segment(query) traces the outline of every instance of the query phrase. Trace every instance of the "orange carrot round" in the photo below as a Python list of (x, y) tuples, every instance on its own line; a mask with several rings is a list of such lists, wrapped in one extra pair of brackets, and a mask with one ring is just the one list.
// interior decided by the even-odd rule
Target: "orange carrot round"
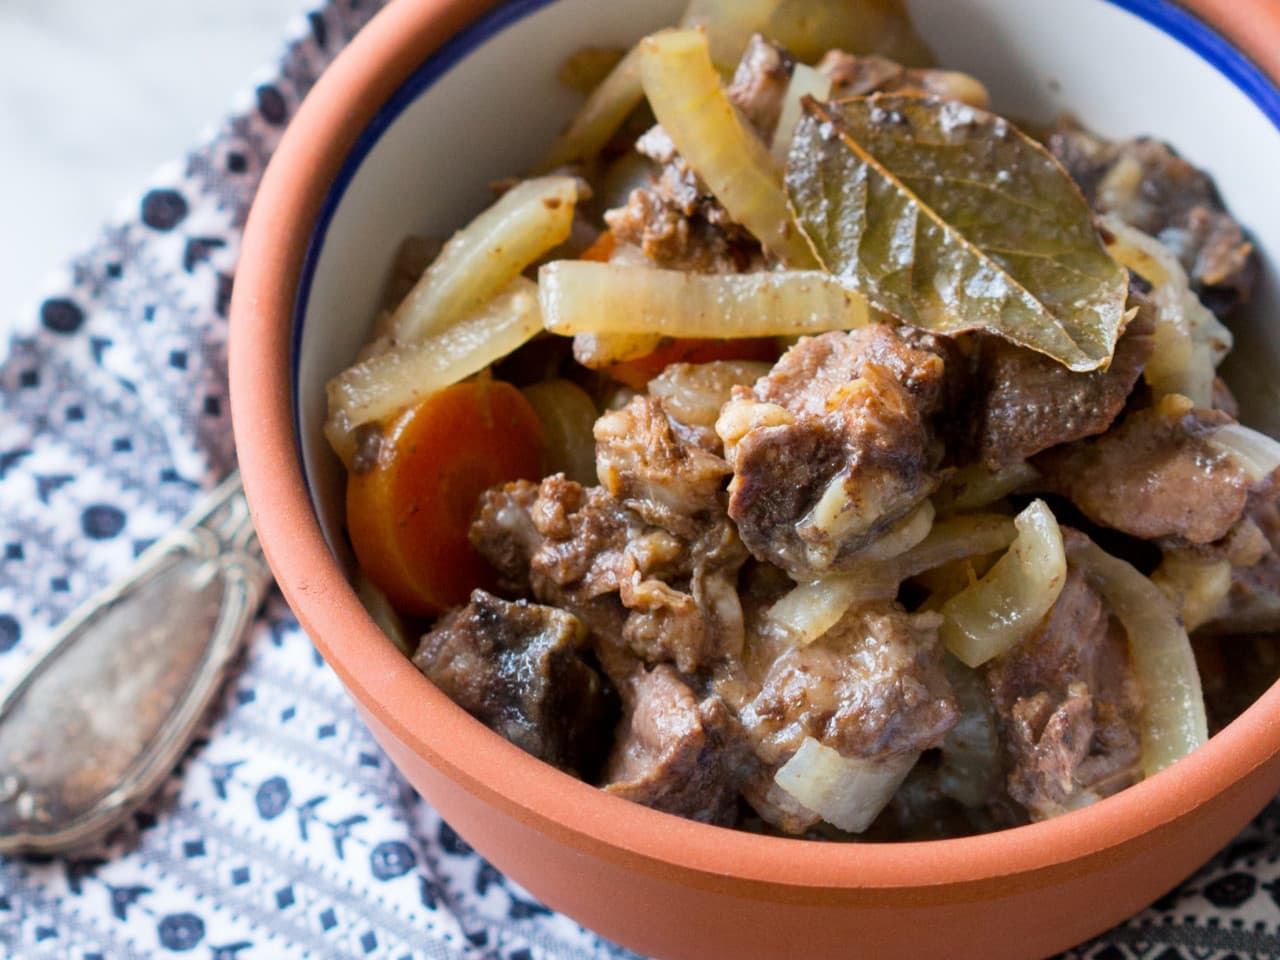
[(350, 474), (347, 487), (347, 523), (351, 540), (362, 569), (402, 613), (432, 616), (465, 601), (473, 588), (492, 585), (494, 572), (468, 543), (468, 530), (480, 493), (494, 485), (519, 478), (536, 480), (542, 475), (543, 447), (542, 427), (529, 403), (514, 386), (500, 381), (474, 380), (450, 386), (403, 413), (384, 430), (375, 464), (367, 471)]

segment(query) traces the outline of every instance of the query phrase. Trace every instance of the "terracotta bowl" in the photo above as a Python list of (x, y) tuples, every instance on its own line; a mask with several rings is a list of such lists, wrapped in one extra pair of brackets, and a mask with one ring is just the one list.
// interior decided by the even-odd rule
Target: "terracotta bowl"
[[(477, 850), (550, 906), (640, 953), (676, 958), (817, 956), (1030, 957), (1065, 948), (1124, 919), (1175, 885), (1228, 841), (1280, 789), (1280, 689), (1274, 688), (1207, 746), (1155, 777), (1087, 809), (1044, 823), (976, 838), (890, 845), (840, 845), (761, 837), (683, 821), (606, 795), (531, 758), (473, 720), (427, 682), (374, 626), (348, 584), (350, 563), (341, 532), (341, 471), (320, 438), (324, 380), (349, 362), (364, 338), (393, 250), (408, 232), (446, 235), (486, 204), (486, 183), (525, 168), (569, 115), (576, 101), (553, 80), (563, 56), (585, 45), (623, 45), (678, 16), (680, 0), (624, 4), (602, 0), (520, 0), (497, 7), (475, 0), (397, 0), (365, 29), (316, 85), (288, 130), (263, 181), (246, 231), (232, 310), (231, 367), (233, 410), (241, 467), (261, 538), (284, 593), (311, 637), (351, 692), (373, 733), (408, 779)], [(1262, 298), (1240, 323), (1232, 375), (1255, 425), (1277, 432), (1277, 372), (1280, 368), (1280, 190), (1280, 94), (1265, 76), (1280, 77), (1280, 6), (1272, 0), (1203, 0), (1183, 4), (1220, 31), (1162, 0), (914, 0), (912, 12), (942, 63), (971, 71), (988, 82), (1003, 113), (1044, 119), (1070, 109), (1105, 135), (1157, 134), (1215, 174), (1226, 200), (1269, 254)]]

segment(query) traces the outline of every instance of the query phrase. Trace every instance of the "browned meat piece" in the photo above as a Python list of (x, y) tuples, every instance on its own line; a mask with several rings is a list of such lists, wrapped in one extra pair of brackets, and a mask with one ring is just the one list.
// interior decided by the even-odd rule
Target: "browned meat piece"
[(745, 544), (755, 557), (781, 566), (798, 579), (851, 565), (859, 553), (916, 508), (935, 488), (938, 455), (927, 421), (939, 396), (944, 365), (938, 354), (911, 346), (890, 326), (876, 325), (848, 334), (832, 333), (801, 341), (780, 360), (770, 375), (726, 406), (717, 427), (734, 470), (729, 511)]
[(637, 247), (658, 267), (704, 273), (730, 273), (744, 271), (759, 259), (760, 247), (737, 225), (725, 225), (722, 208), (699, 189), (690, 172), (682, 165), (664, 170), (654, 185), (633, 190), (624, 206), (607, 212), (605, 219), (617, 242)]
[(662, 811), (709, 823), (731, 825), (736, 819), (738, 793), (755, 764), (740, 725), (719, 697), (712, 695), (700, 701), (672, 667), (660, 664), (651, 671), (637, 670), (621, 688), (625, 714), (601, 779), (605, 791)]
[(880, 93), (932, 97), (959, 100), (984, 109), (989, 105), (989, 95), (984, 86), (973, 77), (957, 72), (932, 69), (909, 68), (879, 55), (853, 55), (841, 50), (834, 49), (827, 52), (817, 65), (817, 69), (832, 80), (831, 99), (842, 99)]
[[(638, 248), (659, 267), (706, 273), (733, 273), (764, 267), (764, 255), (760, 245), (750, 233), (737, 224), (675, 150), (674, 144), (661, 126), (655, 126), (636, 141), (636, 150), (653, 160), (658, 170), (650, 184), (633, 190), (624, 205), (605, 213), (606, 222), (618, 243)], [(787, 54), (757, 36), (751, 41), (726, 92), (748, 122), (767, 142), (777, 121), (794, 62)]]
[(1156, 237), (1177, 255), (1207, 306), (1221, 317), (1251, 297), (1258, 275), (1258, 257), (1241, 227), (1225, 209), (1211, 178), (1176, 154), (1168, 145), (1147, 138), (1111, 143), (1095, 137), (1070, 122), (1061, 124), (1048, 138), (1047, 146), (1077, 182), (1092, 205), (1101, 212), (1111, 212), (1138, 229)]
[(687, 540), (649, 523), (598, 487), (587, 488), (556, 475), (536, 484), (522, 480), (485, 492), (470, 534), (473, 545), (500, 571), (505, 588), (531, 592), (536, 599), (571, 611), (589, 627), (603, 666), (613, 679), (626, 665), (623, 650), (652, 662), (671, 661), (686, 674), (742, 648), (742, 623), (736, 588), (737, 572), (747, 554), (724, 515), (709, 516)]
[(722, 492), (731, 470), (722, 458), (676, 436), (659, 399), (637, 395), (624, 408), (603, 415), (595, 424), (597, 472), (604, 490), (652, 524), (688, 537), (694, 535), (697, 525), (713, 513), (723, 513)]
[(795, 63), (794, 58), (780, 48), (770, 43), (757, 34), (753, 36), (742, 56), (731, 82), (726, 91), (727, 96), (766, 143), (770, 141), (778, 121), (783, 101)]
[(939, 403), (943, 386), (944, 364), (938, 338), (906, 327), (898, 328), (885, 324), (874, 324), (847, 334), (834, 332), (802, 340), (776, 363), (769, 375), (755, 384), (751, 392), (756, 400), (780, 406), (797, 415), (819, 416), (827, 412), (832, 393), (857, 378), (866, 364), (873, 364), (884, 368), (909, 391), (925, 415), (931, 414)]
[[(538, 483), (518, 481), (487, 491), (481, 498), (480, 508), (469, 533), (474, 547), (499, 571), (503, 588), (516, 593), (529, 591), (542, 602), (566, 609), (580, 617), (592, 633), (620, 633), (621, 621), (612, 605), (595, 603), (616, 590), (632, 569), (624, 549), (646, 531), (642, 520), (595, 488), (585, 488), (556, 474)], [(648, 556), (655, 562), (664, 552), (650, 542)], [(666, 544), (666, 554), (675, 555), (679, 544)]]
[(1057, 602), (1038, 629), (1021, 644), (981, 668), (991, 694), (1007, 762), (1009, 794), (1035, 819), (1044, 819), (1116, 792), (1140, 778), (1140, 740), (1137, 725), (1142, 698), (1130, 665), (1126, 634), (1078, 569), (1072, 568)]
[(581, 622), (563, 610), (521, 602), (510, 603), (476, 589), (467, 606), (450, 611), (421, 641), (412, 661), (444, 693), (487, 726), (531, 754), (571, 773), (592, 776), (607, 749), (612, 705), (603, 678), (579, 656), (587, 637)]
[(1206, 435), (1230, 419), (1219, 411), (1188, 411), (1177, 403), (1163, 402), (1157, 407), (1137, 411), (1102, 436), (1043, 454), (1036, 462), (1047, 488), (1068, 497), (1093, 522), (1145, 539), (1171, 537), (1194, 544), (1205, 544), (1224, 538), (1244, 512), (1249, 486), (1239, 465), (1207, 442)]
[(971, 421), (978, 459), (991, 471), (1028, 458), (1052, 447), (1104, 432), (1119, 415), (1153, 351), (1154, 311), (1145, 299), (1134, 298), (1139, 311), (1118, 341), (1111, 365), (1105, 370), (1083, 373), (1071, 371), (1053, 359), (994, 336), (980, 335), (974, 396), (978, 397)]
[(783, 645), (782, 649), (755, 649), (746, 669), (758, 688), (750, 700), (740, 706), (739, 714), (760, 760), (775, 767), (788, 760), (809, 736), (847, 756), (874, 759), (914, 753), (939, 746), (958, 717), (957, 708), (941, 666), (943, 652), (937, 633), (941, 619), (936, 613), (910, 615), (895, 604), (887, 602), (852, 610), (826, 634), (806, 646)]
[(744, 229), (735, 223), (723, 207), (677, 153), (671, 140), (660, 126), (655, 126), (636, 141), (636, 149), (656, 162), (659, 170), (650, 184), (633, 190), (623, 206), (606, 212), (604, 217), (618, 243), (639, 248), (647, 258), (660, 267), (706, 273), (730, 273), (743, 271), (762, 264), (762, 253), (759, 243)]

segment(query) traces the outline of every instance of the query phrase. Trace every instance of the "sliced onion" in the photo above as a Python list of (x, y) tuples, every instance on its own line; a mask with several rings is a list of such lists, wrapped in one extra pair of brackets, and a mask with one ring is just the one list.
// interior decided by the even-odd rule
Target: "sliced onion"
[(928, 535), (916, 545), (888, 560), (865, 563), (852, 572), (797, 585), (774, 604), (766, 615), (767, 628), (781, 631), (796, 645), (806, 645), (826, 633), (856, 604), (876, 599), (888, 599), (897, 596), (902, 581), (953, 560), (1005, 549), (1015, 538), (1017, 532), (1013, 519), (998, 515), (983, 514), (950, 518), (933, 523)]
[(1072, 563), (1082, 569), (1124, 626), (1129, 639), (1130, 658), (1143, 695), (1141, 730), (1144, 775), (1151, 776), (1207, 741), (1207, 721), (1199, 674), (1187, 633), (1170, 601), (1150, 580), (1125, 561), (1109, 555), (1086, 538), (1073, 539), (1068, 551)]
[(596, 484), (595, 443), (593, 429), (598, 413), (589, 395), (580, 387), (570, 381), (562, 379), (548, 379), (523, 387), (522, 392), (543, 424), (546, 449), (547, 474), (563, 473), (567, 478), (588, 486)]
[(876, 759), (845, 757), (835, 750), (820, 743), (812, 737), (806, 737), (800, 748), (775, 774), (774, 782), (805, 807), (817, 814), (825, 821), (845, 831), (859, 833), (867, 829), (892, 798), (918, 759), (919, 753), (898, 754)]
[(641, 102), (643, 95), (639, 72), (640, 52), (638, 46), (629, 50), (592, 92), (567, 127), (556, 139), (539, 166), (540, 170), (548, 170), (575, 162), (592, 160), (619, 129), (628, 116)]
[(1189, 632), (1223, 614), (1232, 582), (1232, 565), (1228, 559), (1206, 560), (1169, 553), (1152, 575), (1152, 582), (1177, 606), (1185, 629)]
[(1252, 485), (1262, 482), (1280, 467), (1280, 442), (1260, 432), (1235, 422), (1218, 427), (1208, 439), (1209, 444), (1226, 454), (1243, 469), (1247, 481)]
[(1018, 531), (1012, 518), (999, 514), (985, 513), (952, 517), (936, 520), (928, 536), (917, 546), (884, 565), (900, 581), (918, 575), (948, 562), (968, 557), (982, 555), (1005, 549), (1014, 541)]
[[(640, 50), (638, 45), (625, 54), (592, 92), (567, 127), (557, 138), (539, 166), (544, 171), (575, 162), (590, 162), (595, 158), (645, 96), (640, 76)], [(734, 69), (752, 34), (761, 31), (778, 6), (781, 0), (692, 0), (680, 22), (684, 28), (700, 28), (707, 35), (711, 59), (719, 69), (727, 73)]]
[(516, 185), (444, 244), (440, 254), (394, 312), (389, 325), (392, 338), (399, 344), (412, 344), (441, 331), (484, 304), (540, 257), (566, 240), (571, 233), (578, 188), (575, 178), (558, 176), (526, 180)]
[(1008, 551), (982, 578), (947, 601), (941, 608), (944, 619), (940, 634), (948, 649), (968, 667), (976, 667), (1018, 644), (1035, 629), (1056, 601), (1066, 581), (1067, 567), (1062, 535), (1056, 520), (1045, 502), (1036, 499), (1014, 520), (1019, 533)]
[(800, 646), (808, 645), (831, 630), (855, 603), (879, 597), (892, 597), (897, 591), (897, 584), (882, 589), (879, 584), (859, 581), (846, 576), (841, 576), (799, 584), (775, 602), (766, 614), (765, 623), (766, 629), (780, 631), (794, 644)]
[(863, 298), (835, 282), (829, 275), (815, 271), (782, 271), (739, 274), (703, 274), (588, 261), (553, 261), (539, 270), (539, 288), (547, 330), (564, 335), (584, 333), (653, 334), (676, 337), (745, 338), (809, 334), (862, 327), (870, 321), (873, 313)]
[(920, 544), (929, 535), (934, 522), (936, 511), (931, 501), (927, 500), (861, 551), (860, 556), (868, 563), (883, 562), (899, 556)]
[(806, 64), (796, 64), (783, 99), (778, 122), (774, 132), (770, 151), (775, 161), (780, 167), (785, 166), (795, 129), (802, 116), (801, 99), (808, 95), (819, 101), (826, 101), (831, 97), (832, 79)]
[(960, 469), (951, 476), (933, 498), (939, 514), (943, 515), (984, 508), (1031, 483), (1039, 478), (1039, 471), (1027, 461), (1017, 461), (992, 472), (979, 464), (974, 464)]
[(574, 336), (573, 353), (576, 361), (589, 369), (601, 370), (621, 362), (638, 358), (652, 353), (662, 344), (663, 336), (654, 334), (595, 333), (579, 333)]
[(900, 0), (784, 0), (763, 32), (802, 61), (813, 62), (833, 48), (857, 55), (878, 54), (910, 67), (927, 67), (934, 59), (914, 28), (904, 2)]
[(355, 591), (359, 600), (376, 624), (401, 652), (411, 657), (415, 651), (417, 636), (411, 636), (404, 622), (387, 597), (365, 574), (358, 566), (354, 578)]
[(772, 365), (766, 362), (729, 360), (704, 363), (674, 363), (669, 365), (657, 376), (648, 382), (648, 395), (661, 399), (667, 414), (681, 423), (713, 430), (725, 405), (731, 401), (734, 386), (749, 386), (769, 373)]
[(1214, 372), (1233, 345), (1232, 334), (1201, 302), (1191, 289), (1187, 274), (1172, 251), (1155, 239), (1127, 224), (1117, 216), (1108, 215), (1100, 218), (1110, 237), (1107, 246), (1111, 256), (1152, 285), (1151, 299), (1157, 314), (1153, 353), (1144, 370), (1144, 379), (1158, 397), (1178, 393), (1191, 399), (1196, 407), (1212, 408)]
[(766, 248), (789, 267), (813, 269), (818, 263), (807, 241), (793, 221), (782, 182), (782, 172), (764, 144), (742, 120), (722, 88), (710, 55), (706, 35), (694, 30), (681, 30), (652, 35), (641, 42), (641, 81), (655, 115), (688, 166), (701, 178), (734, 220), (751, 232)]
[(711, 60), (719, 70), (727, 74), (733, 72), (753, 34), (765, 31), (766, 26), (781, 4), (781, 0), (691, 0), (680, 22), (682, 28), (699, 29), (707, 35)]
[(364, 359), (330, 380), (327, 386), (329, 417), (325, 431), (335, 450), (349, 463), (353, 446), (353, 430), (366, 423), (383, 420), (443, 388), (477, 372), (531, 339), (542, 327), (535, 284), (518, 276), (495, 298), (445, 330), (416, 343), (398, 346)]

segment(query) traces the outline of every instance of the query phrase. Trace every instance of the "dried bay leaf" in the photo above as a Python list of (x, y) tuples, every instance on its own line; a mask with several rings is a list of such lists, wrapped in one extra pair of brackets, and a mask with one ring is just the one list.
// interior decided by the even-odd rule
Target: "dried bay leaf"
[(788, 159), (786, 187), (797, 220), (825, 268), (878, 307), (915, 326), (946, 333), (985, 329), (1058, 360), (1074, 371), (1087, 371), (1107, 366), (1125, 319), (1128, 272), (1109, 256), (1096, 231), (1089, 208), (1073, 181), (1046, 150), (1000, 117), (956, 102), (888, 94), (822, 104), (808, 99)]

